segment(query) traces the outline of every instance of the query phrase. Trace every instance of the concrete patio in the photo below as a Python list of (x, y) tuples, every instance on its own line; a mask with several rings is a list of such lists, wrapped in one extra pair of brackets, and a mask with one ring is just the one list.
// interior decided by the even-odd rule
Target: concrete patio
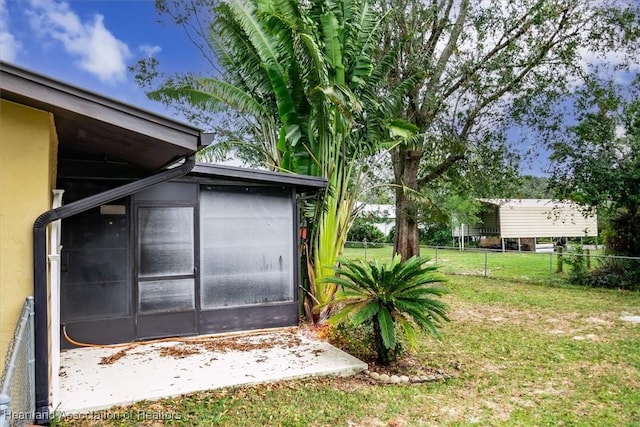
[(88, 347), (69, 350), (61, 352), (60, 389), (60, 406), (56, 409), (64, 414), (82, 413), (145, 400), (152, 400), (194, 392), (225, 387), (327, 375), (348, 376), (366, 369), (366, 364), (323, 341), (318, 340), (295, 328), (289, 328), (260, 333), (167, 340), (113, 348), (99, 347)]

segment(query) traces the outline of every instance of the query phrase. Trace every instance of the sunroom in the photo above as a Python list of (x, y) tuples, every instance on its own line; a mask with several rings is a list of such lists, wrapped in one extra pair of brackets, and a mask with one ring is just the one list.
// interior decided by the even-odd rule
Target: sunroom
[[(61, 240), (61, 324), (65, 334), (79, 342), (107, 344), (171, 336), (183, 336), (296, 325), (299, 317), (298, 302), (298, 195), (303, 192), (316, 191), (324, 186), (325, 180), (223, 166), (198, 164), (188, 176), (162, 183), (63, 220)], [(62, 189), (67, 203), (108, 188), (108, 180), (73, 176), (73, 171), (62, 171), (57, 186)], [(68, 341), (62, 340), (63, 349), (73, 345)]]

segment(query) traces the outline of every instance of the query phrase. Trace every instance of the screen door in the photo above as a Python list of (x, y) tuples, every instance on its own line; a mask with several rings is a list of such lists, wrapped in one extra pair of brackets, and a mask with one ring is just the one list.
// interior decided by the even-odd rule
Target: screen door
[(138, 339), (186, 335), (194, 334), (196, 330), (196, 288), (195, 206), (138, 206), (136, 210), (137, 232), (137, 305), (136, 322)]

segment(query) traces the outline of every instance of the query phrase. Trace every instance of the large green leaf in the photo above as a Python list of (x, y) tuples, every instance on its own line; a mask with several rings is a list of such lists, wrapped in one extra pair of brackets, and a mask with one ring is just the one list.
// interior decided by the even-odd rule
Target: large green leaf
[(321, 28), (324, 44), (324, 50), (327, 61), (333, 70), (333, 83), (338, 84), (345, 84), (345, 74), (342, 53), (342, 45), (340, 41), (340, 28), (339, 23), (333, 12), (327, 12), (320, 16)]
[(232, 0), (229, 5), (236, 19), (243, 28), (256, 51), (257, 51), (262, 61), (272, 67), (276, 68), (280, 76), (286, 75), (281, 65), (275, 39), (264, 26), (262, 22), (257, 15), (255, 6), (251, 0)]
[(395, 325), (390, 312), (386, 307), (382, 307), (377, 315), (377, 319), (379, 324), (381, 336), (385, 347), (389, 350), (394, 350), (396, 347), (396, 342)]

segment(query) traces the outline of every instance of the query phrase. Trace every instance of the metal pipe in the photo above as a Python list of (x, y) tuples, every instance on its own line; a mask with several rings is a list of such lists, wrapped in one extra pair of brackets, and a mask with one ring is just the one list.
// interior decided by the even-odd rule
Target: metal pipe
[(191, 155), (179, 166), (122, 186), (111, 189), (45, 212), (36, 219), (33, 230), (34, 248), (34, 286), (35, 308), (35, 357), (36, 361), (35, 372), (35, 413), (38, 414), (37, 423), (43, 425), (49, 422), (49, 388), (48, 309), (47, 276), (46, 230), (48, 224), (53, 221), (66, 218), (86, 211), (120, 198), (125, 197), (157, 184), (186, 175), (195, 167), (195, 155)]

